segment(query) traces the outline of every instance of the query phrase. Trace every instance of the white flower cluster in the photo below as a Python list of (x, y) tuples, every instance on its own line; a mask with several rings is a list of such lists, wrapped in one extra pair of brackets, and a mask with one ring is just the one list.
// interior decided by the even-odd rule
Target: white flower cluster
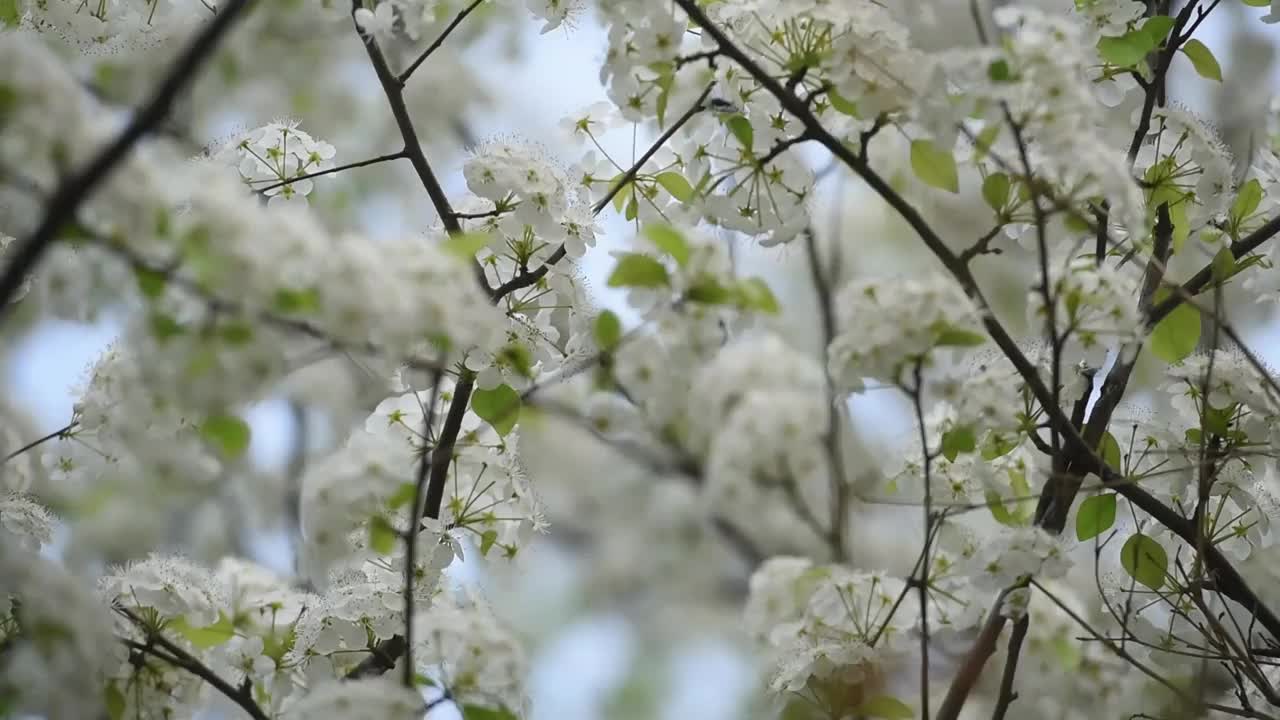
[(43, 506), (26, 496), (15, 494), (0, 496), (0, 541), (30, 550), (36, 551), (52, 542), (54, 518)]
[[(1099, 265), (1091, 255), (1049, 261), (1050, 284), (1055, 310), (1054, 326), (1058, 334), (1076, 342), (1087, 352), (1137, 339), (1145, 329), (1144, 317), (1137, 304), (1142, 282), (1142, 271), (1136, 263), (1121, 268), (1107, 262)], [(1027, 315), (1030, 328), (1044, 328), (1047, 314), (1043, 294), (1037, 287), (1027, 291)]]
[(831, 469), (823, 442), (829, 418), (823, 372), (817, 363), (792, 348), (774, 334), (755, 336), (747, 335), (730, 344), (696, 373), (689, 397), (689, 433), (694, 451), (705, 458), (705, 493), (710, 502), (726, 517), (753, 517), (752, 531), (765, 530), (782, 538), (795, 533), (796, 517), (790, 512), (778, 513), (777, 508), (792, 507), (790, 497), (811, 507), (825, 507), (828, 503), (813, 500), (813, 494), (829, 487)]
[(1215, 128), (1189, 110), (1178, 106), (1153, 110), (1150, 131), (1136, 159), (1135, 169), (1153, 189), (1152, 204), (1168, 202), (1171, 213), (1177, 213), (1194, 229), (1200, 228), (1225, 212), (1235, 195), (1235, 161), (1231, 151)]
[[(1123, 151), (1098, 140), (1107, 112), (1095, 96), (1094, 83), (1086, 69), (1098, 65), (1094, 42), (1074, 18), (1049, 15), (1025, 6), (1006, 6), (996, 10), (996, 21), (1006, 33), (1001, 49), (981, 48), (945, 52), (938, 66), (945, 69), (947, 80), (962, 91), (963, 102), (950, 104), (951, 110), (938, 106), (939, 91), (928, 93), (918, 111), (922, 125), (938, 127), (941, 116), (957, 122), (972, 111), (981, 109), (985, 127), (1006, 125), (1002, 107), (1008, 106), (1014, 120), (1022, 126), (1030, 161), (1038, 177), (1053, 182), (1055, 199), (1077, 203), (1098, 196), (1108, 198), (1111, 220), (1134, 237), (1146, 236), (1145, 198), (1132, 177)], [(990, 151), (1017, 168), (1020, 151), (1010, 132), (1002, 131)]]
[(317, 140), (299, 128), (295, 121), (273, 122), (233, 138), (213, 156), (215, 160), (237, 168), (245, 184), (256, 192), (261, 192), (270, 198), (269, 207), (290, 202), (305, 204), (314, 187), (314, 181), (303, 177), (332, 168), (336, 150), (331, 144)]
[(1004, 527), (985, 541), (982, 551), (967, 560), (967, 566), (961, 570), (969, 575), (977, 587), (989, 590), (1001, 590), (1028, 576), (1051, 579), (1062, 577), (1072, 566), (1063, 540), (1039, 527)]
[[(387, 398), (326, 462), (312, 466), (302, 480), (302, 515), (310, 575), (318, 582), (334, 567), (355, 567), (383, 553), (356, 538), (369, 533), (372, 522), (407, 530), (406, 510), (410, 501), (422, 448), (429, 446), (424, 433), (424, 415), (432, 395), (429, 390)], [(495, 547), (511, 558), (544, 524), (540, 503), (514, 460), (514, 450), (486, 423), (470, 412), (465, 415), (455, 449), (438, 522), (430, 524), (436, 530), (419, 534), (428, 549), (441, 542), (462, 552), (450, 535), (467, 531), (481, 539), (483, 549)], [(453, 398), (453, 382), (442, 380), (434, 418), (443, 419)], [(420, 553), (419, 558), (432, 558), (436, 572), (452, 560), (453, 552)]]
[(220, 613), (228, 604), (228, 599), (211, 571), (182, 557), (153, 554), (144, 560), (130, 563), (103, 577), (99, 583), (99, 592), (106, 604), (118, 603), (136, 610), (145, 608), (157, 611), (163, 618), (184, 620), (193, 627), (204, 627), (217, 621)]
[(6, 647), (0, 658), (0, 693), (6, 698), (6, 710), (16, 714), (61, 718), (97, 717), (102, 707), (102, 678), (118, 647), (111, 633), (112, 621), (107, 609), (83, 583), (53, 561), (11, 542), (0, 542), (0, 621), (0, 628), (16, 627), (19, 632), (8, 636), (0, 629), (0, 640)]
[(394, 675), (388, 675), (340, 682), (332, 681), (318, 685), (287, 707), (283, 716), (289, 720), (304, 720), (312, 718), (343, 718), (349, 720), (411, 720), (422, 717), (426, 702), (420, 693), (403, 685)]
[[(779, 693), (821, 688), (841, 691), (837, 697), (871, 698), (882, 694), (885, 684), (904, 656), (909, 627), (891, 617), (891, 609), (903, 583), (880, 574), (858, 572), (842, 566), (816, 566), (808, 559), (775, 556), (764, 563), (752, 576), (746, 614), (749, 632), (766, 642), (773, 657), (770, 688)], [(908, 608), (901, 608), (902, 617), (910, 617)], [(855, 708), (835, 708), (840, 712), (852, 712)]]
[(522, 647), (511, 630), (502, 624), (480, 597), (454, 599), (444, 596), (429, 611), (416, 617), (415, 637), (419, 639), (415, 657), (424, 671), (460, 705), (486, 708), (505, 709), (522, 717), (528, 705), (523, 688), (528, 666)]
[(971, 346), (985, 342), (981, 324), (981, 311), (955, 282), (939, 274), (917, 279), (871, 279), (852, 282), (839, 291), (834, 301), (837, 312), (837, 334), (828, 348), (829, 367), (833, 378), (842, 387), (856, 391), (864, 388), (863, 378), (872, 378), (894, 384), (907, 382), (911, 363), (921, 362), (928, 366), (932, 363), (931, 353), (940, 348)]

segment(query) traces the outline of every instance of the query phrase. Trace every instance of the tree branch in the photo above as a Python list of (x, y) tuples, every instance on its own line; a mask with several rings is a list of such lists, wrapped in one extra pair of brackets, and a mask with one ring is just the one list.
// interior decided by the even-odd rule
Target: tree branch
[(449, 36), (478, 6), (482, 4), (483, 0), (474, 0), (471, 4), (458, 13), (451, 22), (435, 40), (395, 79), (402, 88), (415, 71), (446, 41)]
[(51, 196), (39, 225), (18, 247), (16, 252), (0, 277), (0, 323), (12, 309), (10, 301), (27, 276), (37, 265), (67, 223), (72, 222), (81, 206), (129, 154), (133, 147), (146, 135), (157, 128), (169, 113), (177, 97), (191, 81), (238, 19), (255, 4), (257, 0), (227, 0), (219, 12), (200, 31), (191, 43), (175, 60), (172, 68), (146, 102), (133, 115), (124, 130), (83, 169), (63, 180)]
[[(241, 708), (254, 720), (271, 720), (264, 710), (254, 701), (251, 692), (251, 684), (247, 683), (237, 688), (216, 674), (198, 659), (179, 646), (164, 637), (162, 633), (151, 631), (144, 620), (128, 608), (116, 604), (115, 609), (127, 618), (145, 635), (147, 642), (141, 643), (125, 638), (121, 639), (124, 644), (132, 649), (152, 655), (192, 674), (206, 682)], [(155, 646), (159, 646), (164, 652), (157, 652)]]

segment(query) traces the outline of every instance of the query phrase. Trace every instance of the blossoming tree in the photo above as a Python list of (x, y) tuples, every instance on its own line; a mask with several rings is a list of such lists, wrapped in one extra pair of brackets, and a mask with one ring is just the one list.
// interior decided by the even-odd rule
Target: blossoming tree
[[(484, 598), (449, 581), (464, 553), (520, 569), (526, 546), (576, 536), (616, 585), (742, 620), (765, 665), (767, 694), (753, 718), (1280, 717), (1280, 554), (1269, 524), (1279, 513), (1280, 387), (1236, 322), (1276, 299), (1273, 237), (1280, 232), (1280, 136), (1250, 67), (1221, 64), (1199, 34), (1210, 16), (1267, 4), (1258, 0), (1076, 0), (1072, 3), (743, 0), (471, 0), (0, 0), (0, 321), (6, 338), (46, 317), (85, 321), (112, 311), (124, 329), (90, 370), (66, 426), (41, 438), (6, 398), (0, 432), (0, 717), (181, 718), (215, 707), (228, 718), (524, 718), (528, 664), (522, 639)], [(460, 50), (536, 17), (547, 33), (592, 14), (608, 29), (600, 77), (610, 101), (565, 119), (587, 153), (562, 158), (520, 139), (487, 140), (459, 155), (464, 115), (485, 103)], [(319, 414), (335, 440), (275, 472), (251, 464), (246, 406), (283, 391), (303, 419)], [(900, 275), (855, 269), (867, 231), (817, 217), (826, 177), (856, 180), (859, 196), (897, 218), (895, 248), (912, 258)], [(742, 269), (735, 246), (801, 256), (824, 352), (815, 358), (788, 333), (785, 294)], [(873, 389), (902, 397), (915, 420), (908, 452), (857, 452), (851, 406)], [(1253, 102), (1232, 139), (1172, 100), (1174, 74)], [(376, 241), (353, 230), (351, 207), (386, 193), (431, 215), (424, 231)], [(626, 292), (629, 314), (601, 309), (581, 266), (609, 214), (630, 228), (602, 280)], [(298, 561), (289, 577), (252, 563), (235, 539), (276, 528), (291, 532)], [(324, 119), (271, 122), (200, 148), (213, 117), (228, 110)], [(624, 126), (655, 139), (624, 158), (606, 150), (602, 134)], [(459, 162), (466, 192), (449, 191), (441, 167)], [(867, 549), (888, 537), (905, 564)], [(333, 79), (359, 62), (369, 85)]]

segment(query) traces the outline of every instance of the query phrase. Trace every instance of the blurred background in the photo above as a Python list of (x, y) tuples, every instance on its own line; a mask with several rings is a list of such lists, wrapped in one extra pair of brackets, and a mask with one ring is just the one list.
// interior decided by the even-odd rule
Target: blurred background
[[(643, 541), (612, 547), (608, 539), (574, 533), (575, 489), (550, 481), (541, 489), (550, 508), (551, 534), (513, 565), (470, 558), (458, 576), (478, 586), (529, 642), (533, 719), (577, 720), (647, 718), (725, 720), (756, 716), (758, 679), (749, 645), (734, 622), (743, 587), (676, 597), (654, 587), (672, 578), (716, 573), (703, 564), (731, 562), (731, 555), (699, 548), (656, 559), (627, 554), (644, 550)], [(460, 172), (467, 148), (490, 138), (517, 137), (537, 142), (567, 167), (579, 162), (588, 148), (572, 141), (559, 121), (595, 102), (607, 101), (598, 76), (606, 48), (604, 32), (588, 8), (573, 15), (571, 23), (541, 35), (537, 21), (516, 7), (482, 13), (412, 80), (409, 97), (415, 117), (422, 116), (429, 155), (455, 198), (466, 191)], [(396, 150), (400, 145), (374, 78), (347, 25), (346, 40), (328, 49), (333, 88), (318, 93), (302, 71), (306, 57), (283, 69), (277, 81), (292, 91), (274, 96), (249, 84), (228, 101), (217, 97), (224, 87), (198, 88), (183, 120), (199, 145), (285, 116), (338, 148), (337, 164)], [(1229, 82), (1208, 84), (1181, 62), (1174, 65), (1172, 97), (1214, 122), (1242, 160), (1262, 123), (1278, 76), (1273, 57), (1280, 30), (1256, 20), (1264, 10), (1230, 0), (1219, 7), (1197, 36), (1213, 49)], [(105, 307), (93, 323), (33, 322), (0, 350), (4, 397), (31, 417), (33, 438), (66, 425), (85, 372), (118, 331), (111, 307)], [(882, 205), (838, 170), (825, 177), (812, 216), (822, 242), (841, 245), (845, 276), (905, 273), (932, 263)], [(311, 203), (335, 222), (357, 227), (372, 238), (421, 232), (431, 224), (433, 211), (407, 167), (380, 166), (348, 172), (318, 185)], [(253, 461), (262, 472), (284, 472), (300, 450), (313, 462), (342, 437), (341, 423), (301, 415), (286, 389), (251, 409)], [(765, 276), (786, 310), (780, 326), (797, 345), (820, 351), (814, 304), (803, 247), (797, 245), (766, 249), (738, 244), (741, 272)], [(872, 391), (853, 398), (851, 448), (871, 470), (915, 440), (906, 399), (893, 391)], [(919, 43), (929, 48), (976, 42), (966, 0), (919, 3), (907, 19)], [(621, 294), (604, 287), (603, 277), (611, 265), (609, 253), (630, 243), (634, 233), (620, 217), (605, 212), (599, 241), (580, 266), (598, 303), (630, 319)], [(1280, 365), (1280, 329), (1266, 309), (1228, 298), (1234, 321), (1264, 360)], [(976, 183), (968, 182), (957, 199), (917, 198), (963, 238), (977, 236), (985, 219)], [(1026, 283), (1016, 257), (983, 264), (983, 280), (1003, 314), (1019, 322)], [(257, 561), (287, 573), (292, 562), (287, 533), (266, 528), (243, 540)], [(868, 527), (860, 554), (893, 568), (918, 542), (891, 542)], [(600, 139), (614, 157), (632, 158), (646, 148), (654, 133), (627, 125)], [(604, 456), (581, 461), (603, 473), (615, 460)], [(350, 392), (375, 404), (377, 382)], [(415, 46), (406, 40), (399, 58), (412, 58)], [(826, 167), (827, 158), (814, 154), (814, 168)], [(1042, 4), (1067, 11), (1068, 0)], [(878, 519), (884, 528), (895, 521), (891, 514)], [(652, 509), (680, 498), (653, 501)], [(1135, 387), (1144, 387), (1141, 366)], [(878, 448), (875, 457), (859, 447)]]

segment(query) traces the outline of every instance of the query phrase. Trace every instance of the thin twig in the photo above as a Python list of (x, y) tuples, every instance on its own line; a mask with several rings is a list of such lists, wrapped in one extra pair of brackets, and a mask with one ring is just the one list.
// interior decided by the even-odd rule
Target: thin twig
[(485, 0), (474, 0), (471, 4), (458, 13), (451, 22), (435, 40), (396, 78), (399, 85), (403, 87), (415, 71), (438, 49), (442, 46), (449, 36), (463, 21), (473, 11)]
[(368, 159), (338, 166), (315, 172), (301, 175), (280, 181), (266, 187), (254, 190), (256, 192), (264, 194), (272, 190), (299, 182), (344, 171), (405, 158), (408, 157), (403, 150)]
[(177, 97), (189, 84), (236, 22), (255, 4), (257, 0), (228, 0), (174, 62), (171, 69), (144, 104), (133, 114), (124, 130), (84, 168), (63, 180), (52, 194), (37, 228), (19, 244), (0, 278), (0, 323), (13, 308), (11, 300), (26, 277), (36, 266), (55, 240), (63, 227), (74, 220), (78, 210), (126, 157), (143, 137), (157, 128), (169, 113)]

